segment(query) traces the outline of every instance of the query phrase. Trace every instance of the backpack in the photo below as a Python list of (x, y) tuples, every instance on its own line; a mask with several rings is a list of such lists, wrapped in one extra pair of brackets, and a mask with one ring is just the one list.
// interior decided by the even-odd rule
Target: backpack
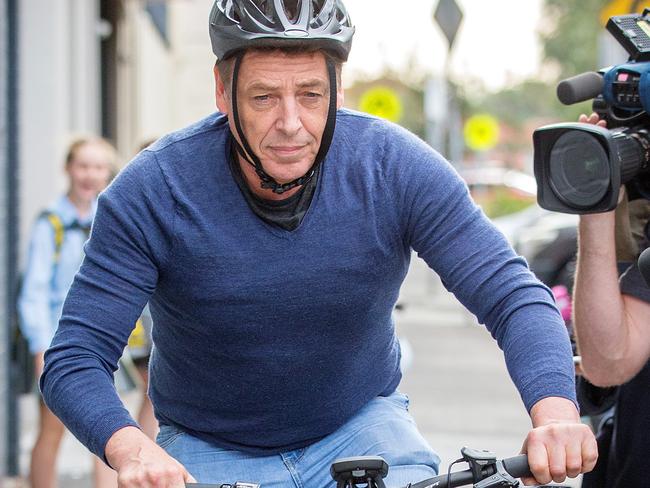
[[(11, 331), (10, 335), (11, 339), (10, 355), (11, 367), (11, 379), (15, 389), (16, 393), (21, 394), (29, 393), (33, 390), (34, 386), (35, 375), (33, 354), (29, 351), (29, 344), (20, 327), (20, 316), (18, 312), (16, 299), (14, 305), (13, 315), (11, 323)], [(90, 230), (80, 226), (76, 223), (68, 226), (64, 225), (60, 217), (55, 213), (46, 209), (39, 216), (37, 220), (46, 219), (50, 224), (54, 232), (54, 252), (52, 265), (55, 269), (60, 260), (61, 249), (63, 244), (66, 230), (73, 229), (80, 229), (87, 233)], [(15, 297), (18, 297), (22, 288), (22, 275), (17, 282)]]
[[(32, 392), (34, 388), (35, 378), (34, 358), (29, 349), (29, 344), (20, 327), (20, 316), (17, 309), (17, 301), (16, 299), (13, 314), (11, 328), (11, 349), (10, 353), (11, 369), (11, 379), (16, 394), (26, 394)], [(66, 231), (71, 230), (82, 230), (88, 238), (90, 231), (90, 226), (82, 226), (76, 221), (68, 225), (64, 225), (61, 219), (56, 213), (45, 209), (36, 220), (45, 219), (50, 223), (54, 232), (54, 251), (52, 265), (55, 269), (59, 265), (61, 251)], [(117, 381), (122, 385), (127, 385), (120, 388), (126, 391), (130, 390), (137, 386), (137, 374), (125, 366), (119, 368), (124, 371), (118, 376), (124, 381)], [(142, 322), (140, 318), (135, 324), (135, 328), (129, 341), (136, 343), (141, 339), (145, 339)], [(18, 297), (22, 286), (22, 276), (18, 281), (15, 297)], [(150, 340), (147, 336), (146, 340)]]

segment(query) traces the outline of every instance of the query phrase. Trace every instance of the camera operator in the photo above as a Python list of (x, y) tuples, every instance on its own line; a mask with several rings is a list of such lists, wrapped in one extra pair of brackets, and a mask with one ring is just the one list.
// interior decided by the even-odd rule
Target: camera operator
[[(595, 386), (623, 385), (619, 388), (611, 447), (608, 452), (601, 452), (596, 470), (600, 475), (585, 476), (584, 486), (633, 487), (648, 486), (647, 459), (650, 448), (650, 291), (642, 278), (636, 262), (640, 251), (649, 246), (649, 233), (650, 201), (643, 199), (628, 202), (623, 186), (617, 210), (580, 216), (577, 267), (574, 292), (574, 325), (582, 361), (582, 373)], [(606, 126), (595, 114), (580, 117), (580, 122)], [(625, 271), (618, 279), (621, 268)]]

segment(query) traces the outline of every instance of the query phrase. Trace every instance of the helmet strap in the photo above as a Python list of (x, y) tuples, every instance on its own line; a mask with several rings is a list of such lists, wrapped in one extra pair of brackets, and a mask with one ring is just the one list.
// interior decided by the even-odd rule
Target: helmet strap
[(331, 144), (335, 128), (337, 104), (337, 83), (334, 63), (326, 56), (326, 66), (328, 74), (330, 87), (330, 94), (327, 119), (322, 136), (319, 150), (311, 167), (304, 175), (287, 183), (279, 183), (265, 171), (259, 158), (253, 151), (244, 134), (238, 111), (237, 94), (238, 77), (244, 52), (236, 54), (233, 71), (232, 84), (232, 104), (233, 120), (241, 145), (235, 139), (235, 146), (237, 151), (243, 159), (253, 166), (261, 182), (261, 189), (269, 189), (279, 195), (298, 186), (302, 186), (314, 176), (316, 168), (325, 158)]

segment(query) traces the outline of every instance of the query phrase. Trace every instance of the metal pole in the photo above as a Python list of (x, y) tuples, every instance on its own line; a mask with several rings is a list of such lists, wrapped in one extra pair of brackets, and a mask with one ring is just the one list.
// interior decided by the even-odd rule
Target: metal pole
[(0, 310), (0, 323), (5, 324), (2, 328), (3, 339), (0, 343), (0, 377), (0, 397), (5, 399), (0, 410), (0, 418), (6, 434), (0, 442), (0, 476), (15, 476), (19, 474), (18, 459), (19, 448), (17, 396), (12, 380), (15, 375), (11, 368), (10, 347), (12, 343), (10, 333), (13, 319), (16, 296), (18, 237), (18, 65), (18, 0), (0, 0), (2, 24), (2, 45), (1, 78), (5, 80), (0, 98), (3, 125), (0, 137), (0, 148), (2, 152), (0, 178), (0, 197), (2, 201), (0, 208), (0, 230), (0, 272), (5, 279), (0, 281), (0, 295), (2, 299), (2, 306)]
[[(0, 0), (0, 169), (0, 183), (2, 190), (6, 189), (4, 178), (6, 173), (8, 154), (8, 133), (9, 117), (8, 98), (9, 93), (7, 79), (8, 71), (9, 45), (7, 6), (7, 0)], [(0, 342), (0, 398), (9, 399), (9, 379), (10, 369), (8, 343), (9, 336), (8, 331), (5, 302), (6, 290), (6, 282), (0, 280), (0, 295), (3, 299), (0, 308), (0, 324), (3, 324)], [(0, 483), (7, 473), (6, 467), (8, 436), (3, 434), (0, 440)], [(10, 401), (4, 400), (0, 404), (0, 423), (3, 432), (7, 432), (9, 426), (7, 412)], [(4, 268), (6, 261), (3, 250), (5, 246), (4, 235), (0, 230), (0, 273), (4, 275)], [(4, 213), (0, 215), (0, 229), (5, 228)], [(4, 211), (1, 207), (0, 212)]]

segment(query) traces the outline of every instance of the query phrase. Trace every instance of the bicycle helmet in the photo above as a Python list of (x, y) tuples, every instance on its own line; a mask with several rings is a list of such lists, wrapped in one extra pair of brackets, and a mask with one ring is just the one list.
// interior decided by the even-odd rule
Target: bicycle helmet
[(350, 51), (354, 28), (341, 0), (216, 0), (210, 14), (210, 34), (213, 52), (220, 61), (231, 57), (235, 58), (231, 89), (234, 125), (241, 144), (234, 140), (235, 149), (243, 159), (253, 166), (261, 182), (261, 187), (280, 194), (306, 183), (312, 178), (318, 165), (323, 161), (329, 149), (335, 128), (337, 83), (334, 62), (326, 55), (326, 64), (330, 85), (330, 97), (327, 120), (323, 133), (320, 147), (311, 168), (302, 176), (286, 183), (279, 183), (265, 171), (259, 158), (252, 149), (245, 136), (238, 113), (237, 100), (237, 80), (243, 56), (248, 48), (289, 48), (299, 46), (313, 46), (328, 52), (341, 61), (347, 60)]
[(257, 47), (282, 47), (303, 44), (313, 45), (333, 53), (338, 58), (346, 62), (350, 51), (354, 29), (349, 16), (341, 0), (216, 0), (210, 14), (210, 34), (212, 49), (218, 59), (224, 59), (239, 51)]

